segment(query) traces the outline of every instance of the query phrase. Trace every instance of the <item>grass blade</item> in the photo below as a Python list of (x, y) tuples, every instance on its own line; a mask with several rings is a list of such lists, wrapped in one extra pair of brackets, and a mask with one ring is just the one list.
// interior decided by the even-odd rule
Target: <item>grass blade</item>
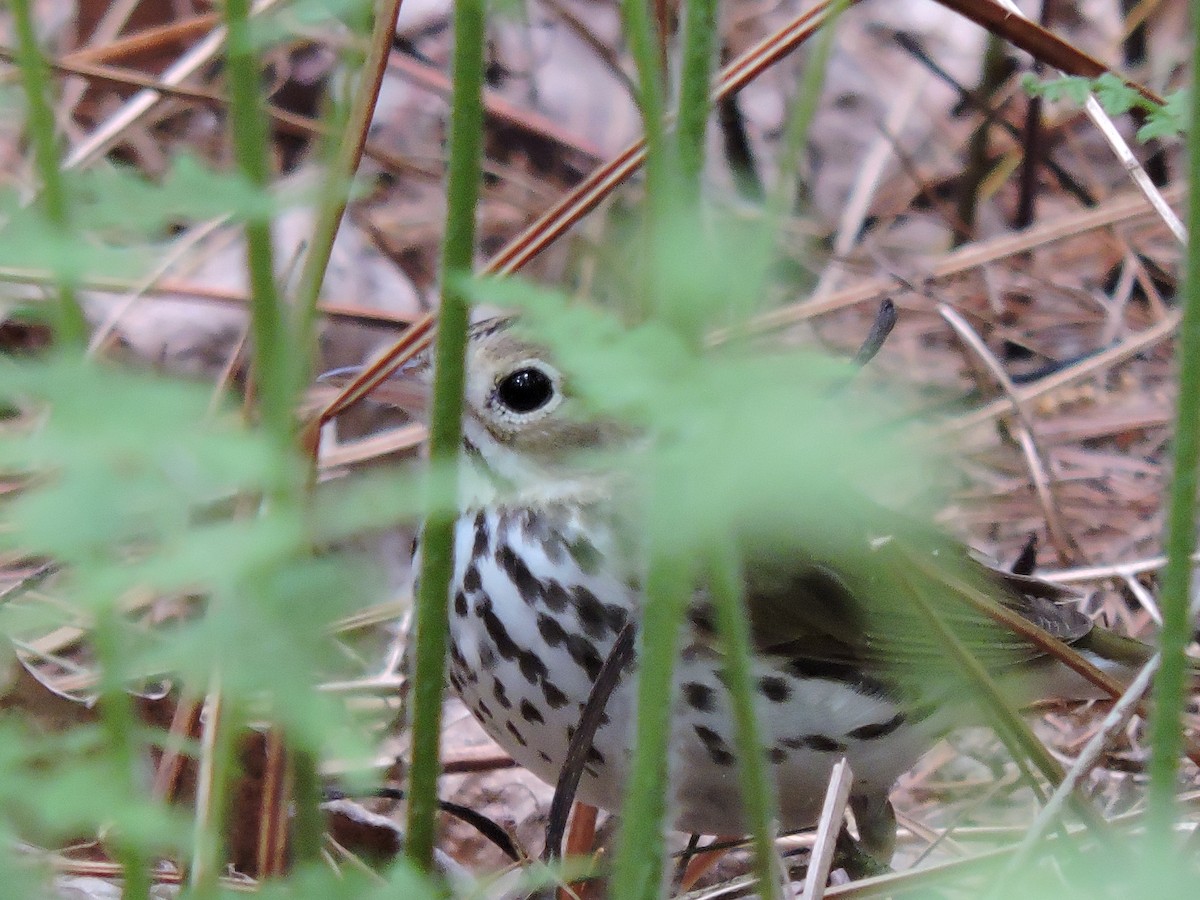
[[(443, 294), (435, 354), (435, 372), (429, 442), (432, 464), (445, 467), (452, 485), (457, 483), (455, 467), (461, 442), (461, 420), (468, 307), (457, 276), (470, 273), (474, 249), (475, 215), (480, 176), (483, 132), (483, 105), (482, 101), (485, 5), (481, 0), (462, 0), (454, 6), (454, 49), (447, 220), (441, 271)], [(413, 681), (413, 751), (407, 822), (407, 855), (412, 862), (428, 872), (432, 863), (442, 699), (449, 585), (453, 571), (454, 515), (440, 511), (426, 519), (416, 614), (416, 642)]]

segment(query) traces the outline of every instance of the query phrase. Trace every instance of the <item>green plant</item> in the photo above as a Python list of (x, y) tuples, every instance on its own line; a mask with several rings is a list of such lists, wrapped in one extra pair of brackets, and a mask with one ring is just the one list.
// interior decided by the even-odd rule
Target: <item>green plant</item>
[[(664, 867), (667, 708), (654, 701), (669, 693), (685, 602), (699, 583), (712, 591), (738, 709), (739, 778), (750, 803), (761, 892), (773, 895), (772, 802), (759, 756), (741, 581), (744, 550), (727, 540), (730, 520), (796, 529), (810, 546), (852, 557), (858, 534), (899, 483), (912, 492), (918, 518), (938, 498), (938, 478), (912, 451), (911, 432), (884, 389), (857, 409), (842, 401), (855, 373), (844, 364), (804, 353), (765, 357), (750, 343), (709, 346), (714, 325), (739, 338), (761, 303), (831, 41), (827, 31), (793, 105), (780, 174), (762, 228), (732, 227), (701, 191), (717, 5), (700, 0), (686, 4), (679, 100), (671, 126), (654, 19), (647, 3), (624, 4), (648, 139), (648, 196), (633, 328), (548, 290), (470, 279), (482, 125), (484, 3), (456, 3), (454, 105), (431, 473), (427, 478), (392, 477), (314, 494), (297, 443), (294, 409), (311, 374), (317, 295), (363, 133), (325, 147), (328, 175), (312, 192), (286, 201), (315, 201), (322, 215), (291, 307), (276, 283), (269, 225), (284, 203), (271, 189), (258, 81), (260, 49), (288, 32), (278, 21), (255, 29), (246, 0), (230, 0), (228, 68), (237, 171), (221, 173), (183, 156), (155, 183), (116, 167), (69, 175), (59, 171), (44, 70), (24, 2), (15, 2), (28, 118), (40, 182), (37, 204), (5, 195), (0, 261), (40, 265), (60, 276), (53, 304), (27, 303), (26, 314), (54, 322), (59, 349), (35, 359), (0, 359), (0, 470), (11, 490), (2, 505), (4, 551), (62, 567), (48, 582), (26, 584), (0, 608), (0, 630), (25, 650), (28, 636), (61, 627), (92, 634), (98, 717), (58, 734), (7, 721), (0, 730), (0, 879), (30, 897), (41, 879), (10, 852), (16, 837), (34, 834), (49, 844), (100, 831), (126, 871), (125, 896), (147, 897), (151, 862), (164, 855), (189, 863), (194, 895), (218, 894), (229, 786), (236, 773), (236, 740), (253, 723), (270, 721), (285, 734), (299, 785), (296, 872), (261, 893), (297, 897), (439, 896), (447, 889), (426, 879), (433, 849), (446, 606), (468, 303), (477, 299), (523, 310), (525, 327), (562, 356), (593, 412), (625, 420), (653, 437), (653, 453), (609, 461), (645, 475), (644, 544), (650, 611), (644, 626), (639, 738), (612, 888), (619, 898), (657, 897)], [(408, 856), (379, 882), (312, 866), (320, 846), (315, 758), (360, 756), (365, 749), (344, 709), (314, 688), (339, 666), (328, 627), (370, 591), (371, 577), (357, 561), (327, 557), (322, 548), (348, 534), (404, 516), (426, 516), (425, 566), (420, 600)], [(250, 412), (200, 386), (82, 359), (84, 324), (75, 293), (82, 275), (138, 273), (150, 254), (127, 250), (129, 239), (159, 239), (175, 219), (228, 215), (246, 231), (251, 282), (256, 403)], [(1199, 260), (1191, 260), (1168, 575), (1162, 688), (1157, 711), (1151, 821), (1157, 852), (1170, 847), (1187, 627), (1186, 600), (1200, 404)], [(147, 749), (173, 741), (141, 721), (130, 688), (167, 675), (184, 698), (209, 698), (207, 744), (174, 740), (174, 748), (207, 763), (200, 814), (194, 817), (150, 794), (139, 770)], [(1030, 86), (1030, 91), (1081, 102), (1093, 90), (1110, 111), (1145, 110), (1142, 140), (1181, 132), (1191, 95), (1180, 91), (1159, 107), (1111, 75)], [(189, 613), (169, 627), (152, 628), (136, 612), (146, 596), (175, 598)], [(1056, 775), (1013, 715), (1001, 725), (1015, 754)], [(369, 100), (360, 95), (331, 104), (332, 133), (369, 115)], [(369, 30), (364, 4), (350, 1), (332, 10), (364, 36)], [(923, 583), (895, 586), (924, 611)], [(292, 8), (299, 19), (330, 13), (323, 3)], [(873, 578), (869, 563), (849, 557), (846, 569)]]
[(1043, 81), (1032, 75), (1025, 75), (1021, 85), (1030, 96), (1039, 96), (1051, 101), (1067, 101), (1079, 106), (1084, 105), (1089, 97), (1094, 95), (1106, 112), (1112, 115), (1122, 115), (1136, 109), (1145, 114), (1145, 120), (1136, 133), (1138, 140), (1144, 142), (1159, 138), (1186, 136), (1189, 130), (1190, 91), (1182, 88), (1167, 95), (1163, 103), (1157, 103), (1113, 73), (1106, 73), (1094, 78), (1066, 76)]
[[(237, 749), (253, 723), (272, 722), (290, 748), (298, 793), (297, 842), (301, 862), (320, 851), (319, 787), (311, 761), (327, 756), (362, 757), (365, 746), (342, 704), (316, 690), (317, 682), (345, 669), (329, 632), (332, 622), (362, 603), (375, 580), (355, 560), (322, 552), (318, 535), (335, 536), (310, 502), (306, 461), (297, 447), (295, 409), (311, 365), (316, 287), (297, 310), (284, 303), (275, 283), (269, 225), (281, 206), (271, 188), (259, 91), (259, 48), (268, 35), (251, 27), (248, 3), (226, 3), (232, 119), (238, 168), (225, 174), (184, 156), (157, 182), (114, 167), (67, 175), (59, 171), (44, 66), (24, 3), (16, 3), (29, 128), (37, 149), (40, 201), (27, 207), (14, 192), (3, 197), (5, 262), (43, 267), (58, 275), (62, 286), (52, 317), (59, 346), (41, 357), (0, 359), (0, 393), (6, 410), (0, 437), (0, 470), (13, 491), (3, 504), (3, 549), (19, 558), (51, 560), (55, 571), (10, 594), (0, 612), (0, 629), (34, 663), (61, 660), (54, 652), (31, 650), (30, 640), (49, 631), (89, 635), (95, 669), (81, 669), (82, 690), (95, 696), (98, 716), (79, 703), (77, 726), (45, 733), (9, 720), (0, 734), (2, 863), (17, 885), (36, 881), (12, 853), (15, 835), (36, 835), (49, 845), (100, 832), (124, 871), (124, 896), (148, 897), (153, 861), (166, 855), (187, 866), (193, 896), (217, 896), (229, 838), (230, 786), (238, 774)], [(255, 409), (248, 415), (208, 387), (92, 361), (82, 356), (83, 323), (74, 288), (85, 276), (138, 274), (153, 257), (153, 244), (175, 220), (226, 215), (245, 229), (253, 296)], [(166, 676), (181, 707), (206, 697), (203, 745), (180, 741), (145, 723), (132, 690)], [(169, 746), (200, 765), (195, 816), (153, 792), (143, 773), (146, 755), (156, 746)], [(289, 896), (365, 896), (365, 885), (298, 868)], [(335, 171), (313, 196), (340, 212), (349, 180)], [(401, 862), (389, 878), (392, 888), (429, 893), (424, 881)], [(152, 628), (145, 609), (168, 600), (182, 607), (172, 622)], [(43, 318), (44, 304), (24, 307), (26, 318)], [(5, 658), (10, 674), (22, 671), (11, 654)], [(319, 284), (323, 262), (307, 276)]]

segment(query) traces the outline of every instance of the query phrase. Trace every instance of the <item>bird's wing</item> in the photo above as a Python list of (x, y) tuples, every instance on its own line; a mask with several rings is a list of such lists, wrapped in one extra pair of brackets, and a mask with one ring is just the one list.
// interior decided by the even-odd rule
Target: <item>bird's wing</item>
[(800, 665), (847, 666), (884, 679), (906, 669), (934, 673), (940, 664), (951, 665), (947, 646), (913, 597), (914, 590), (986, 667), (995, 672), (1043, 656), (1044, 652), (1028, 640), (996, 622), (993, 616), (969, 601), (968, 592), (984, 596), (1066, 643), (1075, 643), (1091, 632), (1092, 622), (1067, 601), (1078, 598), (1071, 591), (1030, 576), (1015, 575), (972, 559), (962, 548), (939, 536), (931, 544), (893, 536), (873, 543), (878, 549), (893, 541), (904, 543), (902, 551), (859, 553), (851, 562), (795, 557), (783, 561), (776, 553), (760, 559), (746, 558), (744, 580), (753, 641), (760, 652), (792, 659)]

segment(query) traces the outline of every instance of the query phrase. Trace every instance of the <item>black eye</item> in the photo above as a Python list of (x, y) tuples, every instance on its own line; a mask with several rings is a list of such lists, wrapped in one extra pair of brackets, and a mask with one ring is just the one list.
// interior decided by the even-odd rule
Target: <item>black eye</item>
[(540, 369), (531, 366), (514, 371), (499, 381), (496, 388), (496, 397), (503, 406), (514, 413), (523, 414), (531, 413), (545, 406), (554, 396), (554, 385), (550, 376)]

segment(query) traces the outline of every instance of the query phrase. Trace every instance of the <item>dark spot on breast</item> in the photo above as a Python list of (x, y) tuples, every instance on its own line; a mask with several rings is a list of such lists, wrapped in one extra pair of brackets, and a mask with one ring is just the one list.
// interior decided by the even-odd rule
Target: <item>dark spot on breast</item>
[(572, 591), (573, 600), (580, 623), (588, 635), (595, 639), (602, 639), (607, 631), (608, 623), (604, 606), (594, 593), (582, 586), (576, 586)]
[(568, 637), (566, 632), (558, 621), (545, 613), (540, 613), (537, 618), (537, 625), (540, 635), (551, 648), (558, 648)]
[(792, 738), (785, 738), (781, 742), (784, 746), (794, 749), (810, 749), (818, 752), (831, 753), (843, 753), (847, 750), (846, 745), (826, 735), (810, 734)]
[(522, 651), (518, 660), (518, 665), (523, 677), (532, 685), (536, 685), (548, 675), (546, 664), (537, 655), (530, 651)]
[(475, 562), (471, 562), (467, 567), (464, 573), (462, 581), (463, 587), (466, 591), (473, 594), (479, 592), (482, 586), (480, 574)]
[(512, 701), (508, 698), (505, 686), (497, 679), (493, 679), (493, 694), (498, 703), (507, 710), (512, 708)]
[(483, 718), (492, 719), (494, 715), (487, 703), (482, 698), (478, 700), (477, 711)]
[(693, 682), (683, 684), (684, 697), (688, 705), (701, 712), (711, 712), (713, 708), (714, 692), (712, 688), (704, 684)]
[(543, 695), (548, 705), (553, 709), (558, 709), (565, 705), (568, 701), (566, 696), (559, 688), (549, 681), (543, 680), (541, 687)]
[(546, 675), (546, 666), (536, 654), (517, 645), (508, 633), (501, 620), (495, 615), (490, 598), (485, 597), (476, 604), (476, 613), (483, 621), (486, 630), (500, 656), (507, 660), (517, 660), (520, 671), (530, 684), (535, 684)]
[(694, 604), (690, 607), (687, 613), (688, 620), (695, 629), (705, 634), (716, 634), (714, 611), (710, 603), (703, 602)]
[(481, 643), (479, 649), (480, 667), (484, 669), (490, 669), (494, 667), (496, 662), (495, 652), (489, 643)]
[(801, 679), (818, 679), (841, 683), (863, 694), (883, 699), (895, 699), (896, 691), (894, 687), (880, 680), (864, 674), (860, 667), (854, 665), (807, 658), (790, 659), (787, 666), (789, 674)]
[(594, 645), (587, 639), (580, 635), (567, 635), (566, 648), (571, 657), (585, 672), (591, 681), (595, 681), (603, 665), (603, 661)]
[(768, 752), (769, 761), (775, 764), (781, 764), (786, 762), (788, 758), (787, 751), (780, 747), (771, 747)]
[(893, 717), (885, 722), (877, 723), (872, 723), (853, 729), (846, 734), (847, 737), (859, 740), (871, 740), (884, 737), (894, 732), (904, 723), (905, 717), (903, 713), (898, 713)]
[(539, 632), (548, 645), (553, 648), (564, 646), (571, 657), (588, 675), (593, 682), (598, 674), (603, 662), (595, 646), (585, 636), (568, 633), (556, 619), (544, 613), (539, 615), (537, 621)]
[(763, 676), (758, 683), (758, 688), (761, 694), (772, 702), (779, 703), (785, 702), (791, 696), (791, 689), (785, 680), (776, 676)]
[(558, 582), (552, 579), (542, 584), (542, 600), (552, 612), (563, 612), (570, 601), (570, 593)]
[(482, 558), (488, 551), (490, 539), (486, 515), (481, 509), (476, 515), (474, 522), (474, 542), (472, 552), (472, 558)]
[(454, 600), (454, 609), (456, 614), (461, 617), (466, 617), (468, 614), (468, 604), (465, 594), (461, 591), (456, 593)]
[(527, 603), (532, 604), (537, 602), (542, 598), (543, 586), (534, 576), (522, 558), (506, 543), (497, 548), (495, 556), (497, 562), (505, 572), (513, 583), (522, 599)]
[(456, 692), (461, 693), (462, 691), (462, 682), (454, 671), (449, 672), (449, 682)]
[(517, 525), (523, 535), (535, 543), (543, 543), (550, 534), (550, 517), (547, 510), (526, 508), (521, 509), (517, 517)]
[(520, 715), (526, 722), (543, 724), (545, 720), (541, 712), (526, 699), (522, 699), (519, 708)]
[(552, 759), (545, 751), (539, 750), (538, 755), (544, 762), (548, 763), (552, 763)]
[(490, 599), (484, 599), (476, 605), (476, 614), (482, 618), (486, 630), (500, 656), (507, 660), (514, 660), (521, 650), (509, 635), (503, 623), (494, 612)]
[(706, 751), (714, 763), (721, 766), (729, 766), (733, 764), (735, 759), (722, 737), (711, 729), (701, 725), (694, 725), (693, 730), (704, 746)]
[(510, 721), (506, 721), (505, 724), (506, 728), (522, 747), (528, 746), (527, 741), (517, 727)]

